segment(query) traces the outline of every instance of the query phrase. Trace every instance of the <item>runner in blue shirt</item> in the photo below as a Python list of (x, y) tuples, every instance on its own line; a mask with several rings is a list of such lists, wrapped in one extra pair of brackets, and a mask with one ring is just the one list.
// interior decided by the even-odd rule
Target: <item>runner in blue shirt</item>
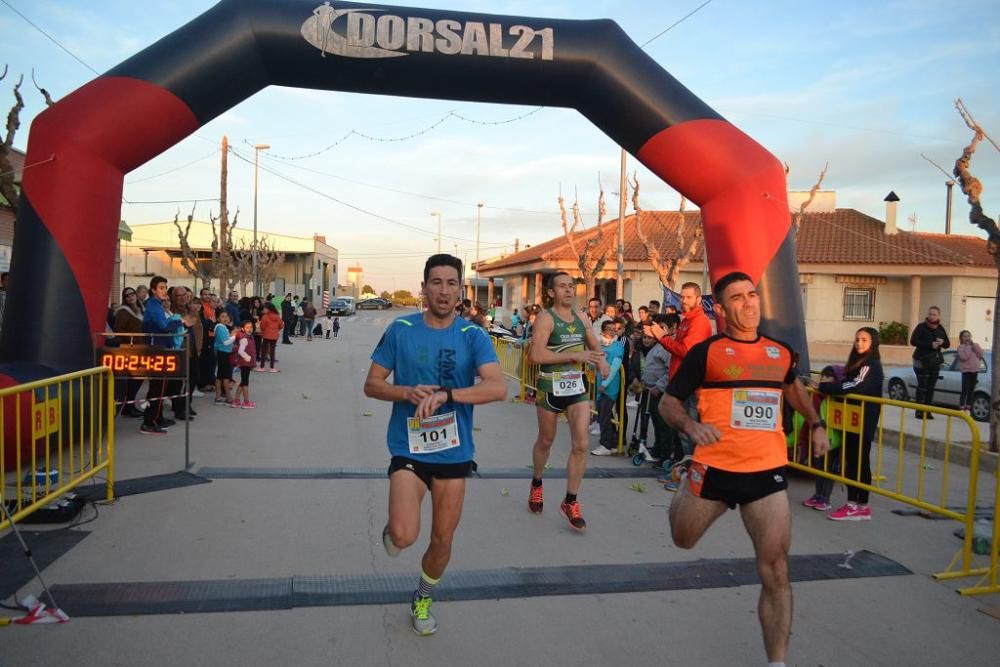
[(365, 395), (394, 403), (386, 437), (391, 457), (388, 522), (383, 530), (383, 546), (391, 558), (416, 541), (419, 533), (421, 504), (428, 490), (432, 493), (431, 539), (422, 559), (421, 577), (411, 603), (412, 629), (421, 636), (435, 633), (438, 624), (430, 612), (432, 587), (439, 581), (449, 561), (454, 532), (461, 517), (466, 479), (475, 469), (472, 424), (473, 405), (506, 400), (506, 384), (491, 341), (483, 329), (456, 316), (456, 306), (461, 296), (462, 264), (458, 258), (443, 253), (431, 256), (425, 264), (422, 291), (427, 310), (396, 319), (386, 330), (371, 357), (372, 362), (365, 384)]

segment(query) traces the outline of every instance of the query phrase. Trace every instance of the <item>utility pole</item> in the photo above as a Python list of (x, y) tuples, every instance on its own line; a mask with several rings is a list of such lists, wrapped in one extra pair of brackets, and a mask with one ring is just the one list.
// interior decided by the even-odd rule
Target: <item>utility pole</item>
[(476, 270), (475, 275), (477, 282), (479, 277), (478, 272), (478, 266), (480, 259), (480, 237), (481, 217), (481, 213), (484, 203), (480, 201), (477, 204), (477, 224), (476, 247), (476, 255), (475, 259), (476, 263)]
[(267, 144), (256, 144), (254, 147), (255, 151), (254, 174), (254, 202), (253, 225), (252, 267), (253, 296), (256, 296), (260, 294), (258, 267), (258, 240), (257, 233), (258, 211), (258, 190), (259, 168), (259, 155), (261, 150), (266, 150), (271, 147)]
[(621, 160), (619, 194), (619, 213), (617, 231), (617, 269), (616, 292), (616, 299), (624, 299), (624, 220), (626, 204), (625, 202), (627, 194), (626, 189), (626, 169), (627, 155), (625, 149), (621, 148)]
[(220, 282), (219, 293), (225, 301), (227, 287), (225, 267), (228, 260), (229, 247), (227, 247), (228, 231), (227, 187), (228, 167), (228, 138), (224, 135), (222, 139), (220, 197), (220, 230), (219, 253), (220, 257), (219, 270), (219, 278)]
[(955, 181), (951, 179), (945, 182), (947, 190), (946, 201), (945, 235), (951, 235), (952, 208), (953, 188)]
[(441, 252), (441, 213), (436, 211), (429, 214), (432, 216), (436, 216), (438, 221), (437, 246), (437, 253), (440, 254)]

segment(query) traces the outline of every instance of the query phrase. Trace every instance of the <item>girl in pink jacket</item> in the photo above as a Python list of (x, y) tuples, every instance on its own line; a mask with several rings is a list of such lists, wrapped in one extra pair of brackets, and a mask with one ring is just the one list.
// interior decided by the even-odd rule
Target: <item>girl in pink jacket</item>
[(960, 400), (960, 410), (969, 411), (972, 401), (973, 393), (977, 383), (978, 374), (983, 357), (983, 351), (977, 343), (973, 342), (971, 333), (964, 329), (960, 334), (960, 343), (957, 350), (958, 360), (957, 366), (962, 376)]

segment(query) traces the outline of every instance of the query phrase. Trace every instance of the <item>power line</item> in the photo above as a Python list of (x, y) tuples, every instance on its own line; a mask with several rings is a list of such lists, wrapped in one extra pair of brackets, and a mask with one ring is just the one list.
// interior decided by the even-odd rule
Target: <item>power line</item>
[(640, 48), (644, 49), (649, 44), (668, 32), (672, 29), (692, 16), (714, 0), (706, 0), (706, 1), (680, 19), (675, 22), (659, 33), (642, 44)]
[[(474, 208), (478, 206), (478, 202), (463, 201), (397, 189), (356, 180), (296, 164), (288, 163), (288, 167), (324, 176), (348, 183), (403, 195), (410, 196), (432, 201), (436, 201), (470, 207)], [(509, 207), (483, 205), (485, 209), (510, 212), (548, 215), (553, 216), (559, 213), (555, 210), (548, 211)], [(584, 215), (589, 216), (597, 215), (595, 213), (580, 212)], [(262, 159), (268, 159), (272, 156), (267, 154), (262, 154)]]
[(68, 49), (52, 36), (28, 18), (23, 14), (7, 0), (0, 0), (5, 5), (26, 22), (74, 59), (93, 73), (99, 76), (99, 72)]
[(127, 200), (123, 195), (122, 200), (123, 203), (133, 205), (158, 204), (183, 203), (197, 203), (207, 201), (219, 201), (219, 197), (215, 197), (192, 199), (165, 200), (149, 201)]
[[(324, 198), (361, 213), (410, 230), (436, 238), (439, 236), (432, 231), (404, 223), (399, 221), (368, 210), (335, 197), (298, 181), (279, 172), (265, 166), (259, 166), (260, 169), (290, 183)], [(256, 164), (253, 160), (241, 154), (230, 146), (229, 151), (239, 159), (251, 165)], [(474, 240), (442, 234), (440, 237), (474, 244)]]
[(201, 157), (179, 166), (154, 175), (128, 181), (124, 185), (130, 185), (156, 179), (186, 168), (214, 156), (220, 152), (221, 148), (216, 148), (215, 150)]
[(455, 118), (473, 124), (484, 126), (497, 126), (512, 123), (526, 118), (540, 111), (546, 107), (538, 107), (530, 111), (515, 117), (498, 121), (482, 121), (467, 117), (454, 111), (449, 112), (423, 129), (410, 134), (396, 137), (380, 137), (352, 129), (330, 145), (311, 153), (295, 156), (284, 156), (270, 153), (271, 158), (287, 161), (294, 161), (318, 156), (328, 151), (342, 143), (351, 137), (356, 136), (370, 141), (382, 143), (396, 143), (410, 140), (428, 133), (444, 123), (450, 118)]

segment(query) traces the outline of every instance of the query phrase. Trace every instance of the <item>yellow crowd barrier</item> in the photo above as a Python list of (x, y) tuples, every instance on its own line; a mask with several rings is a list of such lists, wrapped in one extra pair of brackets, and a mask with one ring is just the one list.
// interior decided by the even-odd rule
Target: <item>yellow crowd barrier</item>
[[(868, 491), (959, 522), (965, 527), (962, 546), (945, 571), (933, 575), (936, 579), (945, 580), (974, 576), (984, 577), (977, 586), (959, 589), (959, 593), (967, 595), (997, 592), (997, 549), (1000, 524), (1000, 466), (997, 467), (991, 554), (987, 567), (975, 567), (973, 549), (974, 527), (977, 515), (977, 497), (982, 443), (977, 425), (968, 414), (960, 411), (870, 396), (849, 395), (826, 398), (825, 412), (829, 434), (840, 439), (841, 446), (819, 460), (810, 457), (812, 432), (801, 435), (801, 420), (796, 420), (789, 466), (809, 473)], [(863, 483), (860, 478), (862, 447), (856, 447), (858, 477), (847, 477), (847, 438), (860, 439), (865, 430), (865, 405), (878, 404), (879, 416), (870, 451), (872, 484)], [(919, 437), (905, 432), (905, 416), (919, 410), (945, 420), (942, 456), (931, 464), (928, 454), (928, 422), (923, 418)], [(956, 448), (952, 440), (954, 422), (968, 428), (970, 440), (967, 468), (954, 462)], [(906, 442), (916, 438), (919, 444), (917, 466), (905, 460)], [(892, 414), (892, 432), (888, 432), (887, 408), (898, 408), (898, 421)], [(963, 493), (956, 489), (955, 478), (967, 476), (967, 490)]]
[[(102, 472), (107, 480), (107, 500), (114, 499), (114, 381), (111, 369), (99, 367), (14, 386), (0, 390), (0, 477), (3, 481), (3, 502), (7, 502), (14, 522), (19, 521)], [(0, 523), (0, 531), (10, 527), (5, 517)]]
[[(528, 392), (538, 393), (539, 365), (531, 363), (529, 353), (530, 341), (493, 337), (494, 345), (504, 374), (509, 378), (519, 383), (518, 401), (528, 400)], [(625, 429), (622, 424), (627, 422), (626, 403), (627, 386), (625, 379), (628, 369), (623, 367), (618, 375), (620, 384), (616, 418), (611, 419), (617, 428), (617, 454), (624, 455)], [(596, 413), (597, 395), (596, 376), (593, 368), (588, 366), (586, 371), (592, 413)], [(620, 419), (624, 415), (626, 420)]]

